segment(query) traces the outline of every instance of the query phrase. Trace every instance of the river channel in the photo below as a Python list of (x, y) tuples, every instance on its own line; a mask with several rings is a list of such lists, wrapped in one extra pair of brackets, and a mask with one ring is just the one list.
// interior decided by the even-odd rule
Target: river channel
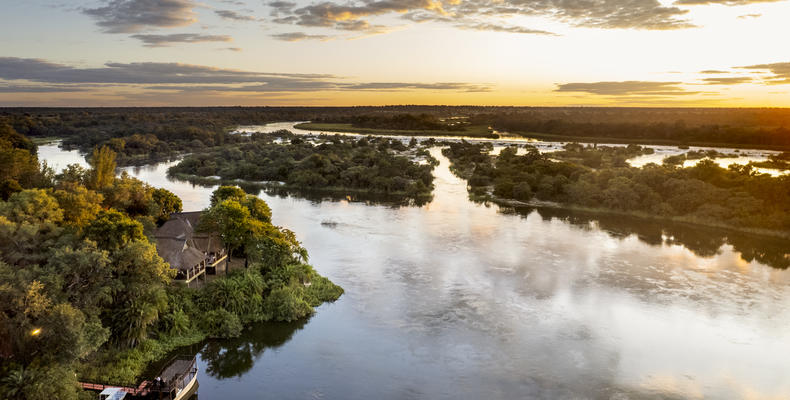
[[(438, 160), (433, 201), (419, 207), (290, 195), (259, 194), (272, 208), (275, 223), (293, 230), (309, 251), (311, 265), (347, 291), (337, 302), (319, 307), (311, 319), (293, 324), (261, 324), (238, 339), (206, 343), (198, 347), (199, 399), (613, 399), (790, 399), (790, 245), (787, 240), (757, 237), (712, 229), (550, 209), (517, 209), (474, 203), (468, 199), (465, 182), (452, 174), (438, 147), (431, 152)], [(212, 188), (170, 180), (165, 174), (172, 162), (124, 169), (154, 186), (167, 188), (182, 198), (185, 211), (206, 208)], [(85, 161), (77, 152), (63, 150), (52, 144), (39, 147), (39, 157), (58, 168)]]

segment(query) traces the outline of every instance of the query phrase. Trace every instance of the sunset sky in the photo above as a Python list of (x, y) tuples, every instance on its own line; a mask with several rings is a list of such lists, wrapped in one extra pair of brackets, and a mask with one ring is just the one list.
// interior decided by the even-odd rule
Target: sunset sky
[(126, 0), (97, 1), (29, 0), (3, 2), (0, 17), (0, 106), (349, 105), (418, 104), (672, 106), (790, 107), (790, 1), (714, 0), (444, 0), (269, 1), (265, 0)]

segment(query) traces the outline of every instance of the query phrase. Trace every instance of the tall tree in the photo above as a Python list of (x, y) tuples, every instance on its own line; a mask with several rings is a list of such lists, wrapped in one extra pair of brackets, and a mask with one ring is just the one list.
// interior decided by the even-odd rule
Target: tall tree
[(95, 148), (90, 159), (90, 164), (92, 168), (89, 180), (89, 186), (93, 189), (99, 190), (109, 186), (112, 184), (115, 176), (116, 162), (116, 153), (106, 146), (102, 146), (101, 148)]

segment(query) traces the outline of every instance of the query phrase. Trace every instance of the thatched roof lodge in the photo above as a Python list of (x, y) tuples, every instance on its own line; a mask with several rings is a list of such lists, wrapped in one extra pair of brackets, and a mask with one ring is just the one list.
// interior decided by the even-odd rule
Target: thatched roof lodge
[(157, 243), (157, 253), (174, 269), (179, 270), (176, 279), (184, 280), (188, 283), (205, 273), (208, 267), (210, 273), (215, 271), (216, 266), (226, 258), (224, 246), (216, 233), (197, 232), (197, 227), (200, 220), (201, 212), (183, 212), (171, 214), (170, 220), (157, 229), (155, 235)]

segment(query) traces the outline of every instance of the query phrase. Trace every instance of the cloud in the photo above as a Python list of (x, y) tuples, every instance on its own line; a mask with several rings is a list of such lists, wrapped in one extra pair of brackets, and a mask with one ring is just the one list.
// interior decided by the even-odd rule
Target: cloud
[(581, 83), (572, 83), (558, 84), (554, 92), (579, 92), (597, 95), (620, 96), (670, 96), (696, 94), (699, 92), (691, 92), (679, 86), (682, 82), (662, 82), (640, 81), (623, 81), (621, 82), (603, 82)]
[(87, 90), (87, 88), (79, 86), (48, 85), (13, 85), (0, 83), (0, 93), (46, 93), (69, 92), (78, 92)]
[(215, 10), (214, 13), (222, 18), (237, 21), (255, 21), (258, 19), (255, 17), (241, 14), (235, 11), (229, 10)]
[(0, 57), (0, 79), (7, 81), (25, 81), (24, 84), (6, 82), (8, 86), (23, 87), (40, 85), (86, 87), (94, 85), (121, 87), (159, 91), (202, 92), (235, 92), (268, 93), (291, 92), (332, 91), (379, 91), (424, 90), (466, 92), (480, 92), (492, 90), (489, 85), (456, 82), (450, 83), (380, 82), (351, 82), (344, 78), (327, 74), (268, 73), (217, 68), (205, 66), (174, 63), (109, 63), (97, 68), (81, 68), (35, 59)]
[(187, 26), (197, 21), (195, 13), (191, 10), (196, 6), (191, 0), (110, 0), (105, 7), (82, 9), (83, 13), (92, 17), (96, 20), (97, 25), (103, 28), (104, 32), (111, 33), (129, 33), (138, 32), (147, 28), (167, 28)]
[(751, 83), (755, 80), (751, 77), (712, 77), (710, 78), (706, 78), (702, 80), (707, 84), (712, 85), (734, 85), (746, 83)]
[(483, 31), (504, 32), (510, 33), (533, 34), (539, 35), (560, 36), (554, 33), (542, 30), (538, 30), (515, 26), (510, 26), (488, 23), (462, 23), (455, 26), (462, 29)]
[(285, 41), (293, 42), (307, 40), (328, 40), (332, 38), (331, 36), (323, 35), (311, 35), (301, 32), (292, 32), (288, 33), (282, 33), (269, 35), (273, 38), (278, 40)]
[(762, 17), (762, 14), (756, 13), (758, 14), (749, 14), (741, 15), (736, 18), (740, 19), (754, 19)]
[(704, 70), (699, 72), (702, 74), (724, 74), (729, 73), (729, 72), (721, 70)]
[(167, 46), (174, 43), (190, 43), (213, 42), (229, 42), (233, 40), (232, 37), (225, 35), (206, 35), (186, 33), (180, 34), (136, 34), (131, 36), (131, 37), (142, 41), (146, 47), (160, 47)]
[(309, 27), (321, 27), (342, 30), (363, 30), (372, 26), (368, 19), (388, 14), (401, 14), (401, 18), (415, 22), (431, 22), (448, 24), (464, 29), (486, 30), (502, 32), (540, 34), (553, 34), (544, 30), (504, 23), (515, 17), (544, 17), (580, 27), (663, 30), (694, 27), (684, 16), (689, 11), (672, 6), (666, 6), (657, 0), (590, 0), (580, 1), (558, 0), (399, 0), (357, 0), (348, 2), (323, 1), (299, 7), (295, 3), (282, 1), (268, 3), (274, 22)]
[(9, 57), (0, 57), (0, 79), (11, 80), (24, 80), (47, 83), (102, 83), (125, 84), (231, 84), (253, 82), (262, 82), (271, 77), (282, 77), (306, 79), (325, 79), (334, 78), (334, 75), (316, 74), (262, 73), (179, 63), (160, 63), (150, 62), (128, 63), (109, 63), (97, 68), (81, 68), (50, 62), (45, 60)]
[(780, 62), (782, 63), (762, 64), (740, 67), (736, 67), (741, 69), (756, 70), (762, 70), (770, 72), (772, 76), (768, 78), (767, 83), (772, 84), (790, 84), (790, 62)]
[(220, 49), (221, 50), (231, 51), (236, 52), (240, 52), (244, 49), (237, 47), (228, 47)]

